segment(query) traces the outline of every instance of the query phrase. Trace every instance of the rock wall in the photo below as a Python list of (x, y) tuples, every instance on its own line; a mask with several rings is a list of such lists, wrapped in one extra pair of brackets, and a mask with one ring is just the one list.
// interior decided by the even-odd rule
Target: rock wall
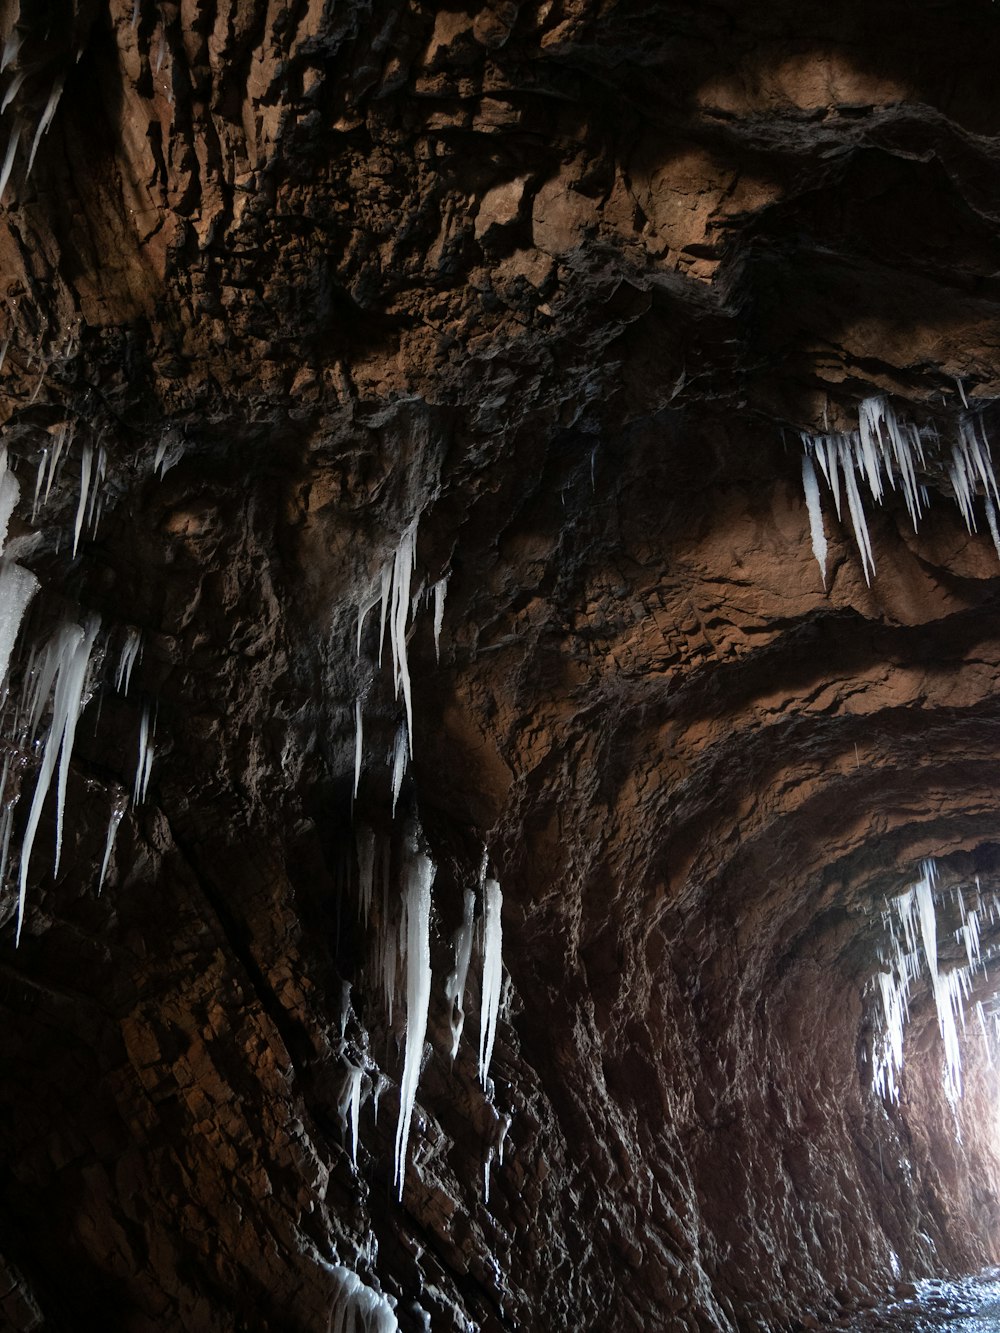
[[(1000, 30), (990, 4), (886, 5), (495, 3), (479, 10), (293, 0), (7, 0), (0, 135), (3, 442), (22, 489), (6, 551), (42, 583), (18, 637), (1, 731), (12, 832), (0, 942), (3, 1314), (14, 1330), (338, 1330), (351, 1314), (374, 1330), (787, 1330), (845, 1318), (899, 1277), (976, 1267), (999, 1253), (995, 1075), (971, 1013), (957, 1121), (941, 1087), (941, 1045), (928, 986), (914, 988), (901, 1101), (887, 1105), (870, 1086), (883, 906), (935, 856), (943, 885), (995, 891), (1000, 568), (980, 499), (972, 534), (947, 496), (947, 452), (964, 420), (995, 436), (998, 188), (992, 92)], [(848, 517), (824, 514), (831, 559), (825, 587), (811, 550), (799, 431), (849, 430), (871, 394), (938, 437), (919, 474), (932, 501), (916, 535), (897, 492), (869, 514), (878, 576), (866, 583)], [(17, 708), (54, 626), (101, 616), (68, 780), (61, 863), (53, 870), (56, 800), (45, 804), (18, 925), (19, 863), (41, 752)], [(401, 968), (391, 1017), (379, 961), (398, 934), (408, 828), (434, 860), (429, 1026), (401, 1202), (392, 1179), (407, 985)], [(481, 931), (473, 945), (465, 1032), (454, 1061), (448, 977), (466, 890), (479, 885), (484, 852), (503, 893), (504, 997), (487, 1087), (479, 1073)], [(412, 693), (412, 751), (393, 801), (391, 763), (406, 713), (379, 630), (381, 578), (415, 522), (415, 568), (400, 603)], [(366, 923), (359, 845), (371, 833), (380, 872)], [(144, 714), (155, 754), (145, 801), (133, 789)], [(130, 629), (143, 645), (127, 691), (114, 682)], [(941, 966), (960, 960), (947, 903), (942, 892)], [(350, 1127), (350, 1069), (362, 1070), (356, 1164)], [(90, 516), (78, 499), (89, 466), (98, 489)], [(447, 584), (436, 646), (434, 584)]]

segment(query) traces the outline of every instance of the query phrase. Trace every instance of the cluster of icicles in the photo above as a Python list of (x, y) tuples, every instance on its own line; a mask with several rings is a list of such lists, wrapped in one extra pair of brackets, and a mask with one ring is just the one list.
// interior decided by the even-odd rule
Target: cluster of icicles
[[(401, 1199), (412, 1117), (424, 1045), (431, 988), (430, 947), (431, 891), (436, 867), (422, 849), (419, 827), (410, 819), (403, 834), (401, 907), (396, 909), (392, 889), (390, 840), (359, 824), (357, 832), (358, 900), (362, 923), (377, 922), (376, 968), (391, 1024), (394, 1012), (400, 968), (405, 972), (405, 1050), (395, 1148), (394, 1181)], [(408, 759), (412, 755), (413, 705), (407, 646), (408, 630), (425, 593), (424, 583), (412, 592), (419, 515), (404, 527), (393, 555), (384, 563), (370, 595), (359, 603), (357, 614), (357, 652), (361, 655), (365, 622), (374, 608), (380, 607), (377, 658), (381, 666), (387, 630), (396, 699), (402, 699), (404, 714), (396, 733), (391, 758), (391, 797), (394, 816)], [(480, 1026), (479, 1071), (484, 1088), (491, 1097), (489, 1073), (502, 989), (502, 893), (498, 881), (488, 877), (485, 852), (477, 892), (482, 904), (482, 1017)], [(452, 1059), (458, 1051), (465, 1020), (464, 1001), (475, 933), (477, 890), (470, 888), (464, 894), (463, 919), (454, 936), (454, 967), (444, 986), (451, 1014)], [(365, 1070), (349, 1062), (340, 1111), (350, 1130), (353, 1156), (356, 1164), (361, 1087)], [(439, 657), (447, 578), (430, 586), (435, 654)], [(361, 695), (354, 704), (356, 725), (354, 795), (357, 799), (364, 756)], [(373, 1097), (376, 1115), (384, 1079), (376, 1073)], [(488, 1198), (489, 1160), (485, 1171)], [(502, 1157), (503, 1129), (498, 1146)]]
[[(56, 826), (53, 873), (58, 874), (61, 858), (68, 777), (79, 718), (94, 692), (99, 669), (108, 656), (115, 633), (102, 636), (99, 617), (91, 613), (80, 624), (68, 619), (58, 624), (45, 643), (30, 648), (18, 693), (9, 689), (9, 669), (23, 619), (40, 586), (36, 575), (6, 556), (0, 559), (0, 680), (8, 683), (2, 714), (3, 765), (0, 780), (0, 886), (6, 882), (15, 817), (21, 794), (20, 772), (33, 760), (38, 768), (19, 850), (16, 941), (21, 941), (29, 871), (43, 808), (54, 781)], [(20, 484), (9, 466), (6, 448), (0, 448), (0, 558), (4, 553), (10, 519), (20, 499)], [(151, 717), (146, 705), (141, 718), (133, 803), (145, 800), (154, 756)], [(97, 490), (91, 466), (94, 456), (88, 446), (81, 465), (81, 487), (74, 527), (74, 555), (88, 514), (93, 522), (99, 517), (93, 504)], [(142, 642), (138, 629), (125, 629), (114, 674), (114, 689), (127, 694)], [(32, 516), (50, 490), (65, 439), (63, 431), (55, 451), (43, 450), (36, 481)], [(98, 893), (103, 886), (119, 826), (128, 802), (122, 793), (113, 799), (98, 882)]]
[[(819, 480), (821, 473), (833, 497), (838, 521), (846, 500), (866, 582), (875, 576), (875, 562), (862, 493), (863, 489), (880, 505), (888, 490), (901, 491), (915, 532), (930, 499), (927, 487), (918, 480), (918, 472), (926, 471), (931, 450), (938, 457), (944, 457), (943, 442), (935, 429), (901, 421), (886, 398), (873, 395), (860, 402), (858, 430), (817, 434), (801, 432), (803, 446), (802, 473), (813, 551), (826, 586), (828, 547), (823, 520)], [(991, 454), (980, 414), (966, 413), (959, 421), (946, 463), (947, 481), (969, 532), (976, 531), (974, 500), (982, 489), (986, 520), (995, 546), (1000, 556), (1000, 533), (997, 516), (1000, 500)]]
[[(391, 852), (389, 840), (362, 826), (357, 833), (359, 909), (364, 925), (375, 927), (375, 967), (391, 1024), (402, 971), (405, 1012), (404, 1060), (400, 1088), (394, 1159), (394, 1183), (402, 1199), (410, 1130), (424, 1049), (432, 982), (430, 950), (431, 891), (437, 868), (420, 846), (419, 828), (410, 822), (403, 837), (401, 905), (397, 911), (390, 870)], [(451, 1022), (451, 1058), (457, 1056), (465, 1021), (465, 996), (476, 931), (477, 898), (482, 902), (480, 948), (482, 960), (481, 1013), (479, 1041), (479, 1077), (492, 1105), (492, 1086), (489, 1075), (502, 994), (502, 894), (499, 883), (485, 874), (485, 858), (477, 891), (470, 888), (464, 894), (463, 918), (453, 937), (454, 966), (443, 985)], [(351, 1140), (352, 1159), (357, 1163), (362, 1086), (367, 1072), (377, 1121), (379, 1099), (387, 1082), (366, 1053), (364, 1065), (348, 1061), (339, 1110)], [(502, 1157), (503, 1127), (499, 1145)]]
[[(41, 140), (52, 124), (63, 89), (63, 77), (59, 76), (53, 82), (48, 92), (47, 98), (33, 126), (27, 120), (27, 106), (20, 104), (12, 111), (12, 123), (0, 171), (0, 202), (3, 197), (20, 147), (28, 145), (25, 179), (30, 176)], [(21, 61), (22, 32), (20, 28), (14, 27), (4, 44), (0, 60), (0, 72), (9, 71), (7, 85), (0, 103), (0, 114), (5, 113), (17, 97), (25, 81), (34, 71), (33, 63)]]
[[(379, 668), (382, 663), (386, 631), (388, 627), (394, 689), (397, 699), (402, 696), (405, 714), (397, 730), (390, 758), (393, 814), (396, 807), (408, 761), (413, 755), (412, 696), (407, 647), (408, 628), (425, 594), (424, 583), (411, 593), (412, 574), (415, 568), (418, 516), (404, 528), (393, 556), (384, 563), (371, 595), (359, 603), (357, 614), (357, 654), (361, 656), (364, 625), (369, 614), (376, 606), (380, 607), (377, 659)], [(447, 580), (446, 576), (431, 586), (430, 594), (433, 604), (433, 626), (435, 653), (439, 659)], [(360, 693), (355, 702), (355, 756), (354, 797), (357, 798), (363, 763), (363, 700)]]
[[(945, 1092), (952, 1106), (956, 1106), (962, 1090), (959, 1030), (966, 1030), (965, 1003), (971, 992), (973, 977), (987, 965), (980, 948), (980, 929), (985, 918), (992, 922), (1000, 914), (995, 896), (986, 901), (976, 879), (971, 906), (961, 888), (949, 891), (960, 912), (956, 940), (963, 945), (967, 961), (946, 971), (939, 965), (937, 903), (941, 901), (934, 861), (922, 862), (920, 879), (888, 903), (883, 918), (888, 940), (878, 953), (882, 968), (876, 979), (885, 1023), (873, 1046), (873, 1084), (886, 1101), (899, 1101), (904, 1029), (909, 1015), (909, 994), (925, 967), (931, 983), (944, 1051), (943, 1078)], [(980, 1001), (975, 1006), (988, 1057), (992, 1063), (987, 1016)]]

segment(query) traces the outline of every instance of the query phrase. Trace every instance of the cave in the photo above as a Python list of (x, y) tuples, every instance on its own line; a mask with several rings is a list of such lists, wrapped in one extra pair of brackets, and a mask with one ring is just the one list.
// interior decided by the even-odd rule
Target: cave
[(1000, 16), (991, 0), (861, 3), (710, 0), (0, 0), (0, 761), (0, 1324), (16, 1333), (764, 1333), (861, 1326), (926, 1279), (976, 1273), (1000, 1261), (1000, 499), (993, 452), (1000, 448)]

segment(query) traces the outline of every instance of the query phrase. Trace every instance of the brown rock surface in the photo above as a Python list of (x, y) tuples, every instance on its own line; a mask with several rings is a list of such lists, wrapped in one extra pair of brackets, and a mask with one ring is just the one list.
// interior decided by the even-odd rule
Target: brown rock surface
[[(864, 1308), (896, 1280), (978, 1266), (999, 1252), (996, 1077), (970, 1024), (956, 1137), (929, 988), (914, 991), (902, 1103), (888, 1108), (869, 1086), (882, 905), (935, 856), (944, 882), (999, 890), (1000, 565), (942, 496), (914, 536), (899, 494), (870, 516), (879, 575), (866, 586), (849, 526), (828, 516), (829, 588), (812, 560), (797, 430), (850, 427), (864, 394), (890, 394), (901, 416), (953, 435), (966, 398), (996, 437), (1000, 183), (994, 86), (1000, 28), (986, 0), (925, 5), (496, 3), (467, 9), (309, 0), (5, 0), (0, 36), (21, 46), (5, 70), (0, 157), (15, 143), (0, 219), (4, 441), (22, 486), (10, 553), (42, 580), (15, 657), (3, 732), (7, 800), (32, 785), (38, 754), (12, 720), (33, 649), (62, 618), (98, 612), (103, 628), (69, 775), (62, 863), (53, 875), (54, 802), (45, 807), (16, 951), (17, 857), (28, 801), (18, 804), (2, 914), (0, 1309), (13, 1330), (328, 1330), (349, 1269), (394, 1300), (401, 1330), (767, 1330), (822, 1326)], [(402, 1204), (391, 1181), (403, 1038), (402, 987), (390, 1020), (375, 960), (380, 933), (397, 929), (405, 821), (417, 815), (434, 863), (431, 1010)], [(487, 1099), (476, 1077), (482, 942), (473, 947), (466, 1031), (454, 1063), (444, 978), (484, 845), (503, 892), (505, 992)], [(414, 594), (448, 577), (439, 661), (428, 594), (410, 621), (414, 756), (393, 818), (389, 758), (402, 714), (373, 610), (358, 633), (358, 609), (418, 515)], [(133, 783), (143, 706), (156, 721), (149, 799), (129, 806), (98, 894), (109, 814)], [(360, 917), (357, 827), (391, 847), (388, 904)], [(85, 447), (107, 455), (99, 522), (70, 554)], [(344, 1111), (348, 1066), (364, 1067), (356, 1169)], [(144, 636), (130, 691), (113, 689), (126, 628)], [(32, 515), (36, 470), (63, 439), (63, 464)], [(353, 800), (356, 698), (365, 718), (360, 788)], [(26, 175), (34, 133), (60, 85), (58, 104)], [(946, 484), (937, 454), (922, 475), (932, 492)]]

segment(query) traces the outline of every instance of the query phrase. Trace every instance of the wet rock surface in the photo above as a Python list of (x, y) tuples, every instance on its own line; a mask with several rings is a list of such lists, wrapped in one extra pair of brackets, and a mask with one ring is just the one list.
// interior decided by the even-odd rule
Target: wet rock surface
[[(40, 754), (15, 726), (16, 705), (56, 624), (102, 618), (67, 783), (62, 861), (54, 873), (55, 802), (44, 807), (16, 951), (17, 863), (29, 797), (15, 806), (0, 946), (0, 1309), (13, 1330), (327, 1330), (355, 1274), (412, 1330), (773, 1330), (857, 1321), (898, 1279), (977, 1269), (999, 1257), (996, 1074), (970, 1021), (957, 1123), (943, 1091), (936, 1013), (927, 985), (913, 991), (902, 1100), (887, 1106), (870, 1087), (883, 907), (935, 856), (944, 888), (999, 889), (1000, 570), (981, 502), (972, 534), (946, 495), (949, 444), (967, 413), (994, 439), (1000, 196), (992, 90), (1000, 32), (993, 5), (565, 4), (454, 7), (271, 0), (0, 5), (8, 61), (0, 154), (13, 144), (0, 224), (3, 439), (22, 489), (7, 552), (41, 579), (13, 664), (3, 730), (5, 802), (33, 791)], [(866, 584), (849, 521), (826, 513), (831, 562), (825, 588), (811, 550), (797, 431), (849, 428), (873, 392), (940, 438), (920, 474), (932, 502), (916, 536), (898, 493), (870, 512), (878, 577)], [(404, 1041), (404, 975), (390, 1013), (381, 962), (398, 932), (410, 821), (437, 867), (430, 927), (431, 1005), (402, 1203), (392, 1175)], [(451, 1060), (453, 939), (485, 850), (503, 893), (504, 991), (490, 1080), (478, 1076), (482, 939), (474, 941), (462, 1042)], [(406, 711), (379, 628), (380, 577), (416, 521), (410, 612), (401, 598), (412, 696), (412, 749), (394, 801), (391, 772)], [(146, 799), (128, 800), (98, 893), (109, 822), (132, 795), (144, 714), (155, 754)], [(365, 920), (358, 830), (376, 837), (381, 879)], [(105, 474), (73, 555), (87, 449)], [(143, 642), (127, 692), (114, 684), (129, 629)], [(356, 1161), (350, 1123), (351, 1070), (361, 1070)], [(942, 917), (942, 967), (963, 952)], [(448, 580), (437, 645), (432, 586)]]
[(854, 1327), (861, 1333), (866, 1330), (885, 1329), (911, 1330), (915, 1333), (932, 1333), (936, 1330), (949, 1329), (956, 1333), (990, 1333), (1000, 1327), (1000, 1274), (995, 1268), (960, 1280), (927, 1280), (912, 1284), (900, 1284), (899, 1299), (886, 1303)]

